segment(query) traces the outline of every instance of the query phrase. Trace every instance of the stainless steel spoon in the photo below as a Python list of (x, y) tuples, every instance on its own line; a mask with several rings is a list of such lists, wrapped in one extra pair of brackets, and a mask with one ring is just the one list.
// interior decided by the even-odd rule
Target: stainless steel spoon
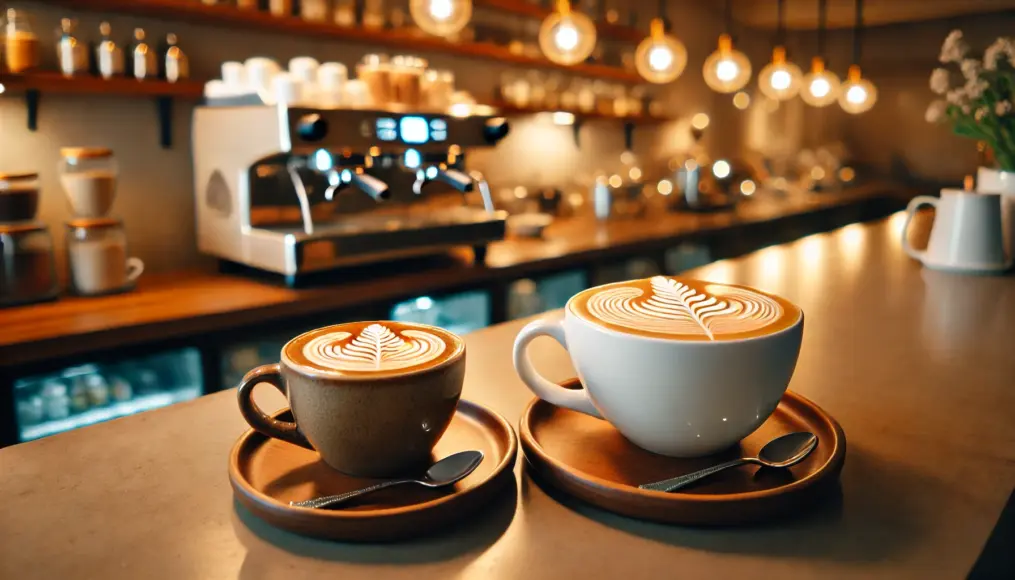
[(773, 468), (786, 468), (798, 463), (808, 456), (817, 446), (818, 440), (814, 434), (807, 432), (796, 432), (781, 436), (770, 441), (761, 449), (757, 458), (745, 457), (677, 477), (657, 482), (642, 485), (638, 488), (656, 491), (671, 492), (682, 488), (694, 482), (724, 470), (746, 464), (753, 464)]
[(299, 502), (290, 502), (290, 506), (317, 509), (332, 507), (358, 497), (386, 488), (409, 483), (419, 484), (431, 488), (438, 488), (454, 484), (469, 475), (480, 465), (484, 458), (483, 452), (476, 450), (454, 453), (434, 463), (421, 479), (399, 479), (386, 481), (364, 488), (336, 495), (326, 496)]

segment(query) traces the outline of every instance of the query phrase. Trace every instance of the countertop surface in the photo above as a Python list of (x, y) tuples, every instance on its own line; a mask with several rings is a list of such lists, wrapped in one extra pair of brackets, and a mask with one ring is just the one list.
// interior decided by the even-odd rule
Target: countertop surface
[(471, 251), (453, 252), (441, 259), (370, 266), (342, 271), (340, 282), (303, 289), (293, 289), (247, 277), (199, 272), (174, 272), (142, 276), (137, 289), (124, 294), (91, 298), (63, 297), (56, 302), (0, 309), (0, 368), (151, 341), (172, 339), (359, 306), (404, 297), (407, 291), (422, 293), (509, 280), (537, 273), (579, 266), (589, 262), (627, 256), (698, 235), (778, 222), (844, 207), (858, 208), (886, 197), (904, 197), (906, 191), (892, 184), (872, 183), (840, 193), (798, 194), (781, 198), (767, 197), (743, 203), (735, 211), (705, 214), (657, 212), (640, 219), (619, 219), (600, 223), (590, 216), (556, 220), (539, 239), (514, 238), (490, 244), (485, 266), (473, 266)]
[[(925, 270), (902, 253), (899, 238), (902, 214), (884, 221), (847, 227), (692, 271), (698, 278), (747, 284), (790, 298), (804, 309), (808, 320), (801, 356), (790, 388), (817, 402), (840, 422), (849, 441), (839, 501), (830, 501), (792, 519), (749, 528), (696, 529), (648, 523), (617, 516), (572, 500), (557, 501), (532, 480), (518, 461), (518, 488), (464, 526), (423, 540), (391, 545), (340, 544), (303, 538), (268, 527), (234, 503), (226, 472), (230, 447), (245, 430), (233, 391), (0, 450), (0, 577), (5, 578), (359, 578), (475, 578), (480, 579), (769, 577), (960, 578), (971, 570), (1015, 484), (1015, 371), (1015, 277), (961, 277)], [(467, 337), (469, 358), (464, 397), (491, 407), (514, 424), (532, 397), (511, 369), (512, 341), (524, 320), (477, 331)], [(564, 351), (547, 343), (533, 353), (537, 367), (552, 379), (564, 379), (574, 373)], [(257, 394), (266, 409), (280, 406), (282, 398), (263, 386)]]

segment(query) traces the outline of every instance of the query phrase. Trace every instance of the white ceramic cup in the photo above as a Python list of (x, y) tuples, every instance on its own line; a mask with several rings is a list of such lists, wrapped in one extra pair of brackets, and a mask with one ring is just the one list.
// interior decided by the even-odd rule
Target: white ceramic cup
[(271, 59), (262, 57), (253, 57), (246, 60), (244, 64), (247, 92), (262, 94), (270, 94), (272, 87), (272, 78), (282, 72), (278, 63)]
[(1008, 256), (1015, 256), (1015, 172), (1009, 172), (980, 167), (977, 176), (977, 192), (982, 193), (997, 193), (1002, 195), (1001, 200), (1002, 228), (1005, 241), (1005, 248)]
[(287, 106), (303, 102), (304, 92), (304, 86), (301, 80), (293, 78), (291, 74), (285, 73), (281, 73), (274, 76), (272, 80), (272, 95), (276, 104)]
[(228, 92), (235, 95), (244, 94), (248, 90), (246, 74), (246, 69), (242, 63), (234, 61), (228, 61), (221, 64), (221, 80), (227, 88)]
[[(803, 332), (803, 314), (789, 326), (768, 334), (737, 340), (683, 340), (677, 337), (657, 338), (614, 330), (579, 316), (572, 310), (573, 297), (562, 312), (551, 313), (525, 326), (517, 336), (513, 351), (514, 366), (522, 381), (540, 398), (552, 404), (607, 420), (635, 445), (658, 454), (677, 457), (693, 457), (711, 454), (733, 446), (757, 429), (773, 413), (788, 385), (797, 363)], [(554, 338), (567, 350), (584, 389), (568, 390), (541, 376), (532, 365), (526, 352), (531, 341), (543, 334)]]
[[(944, 270), (981, 272), (1002, 272), (1011, 266), (1011, 258), (1005, 256), (1001, 215), (1001, 195), (977, 193), (951, 189), (943, 189), (940, 198), (928, 196), (918, 196), (911, 200), (907, 208), (907, 217), (901, 233), (903, 248), (908, 255), (920, 261), (927, 267)], [(924, 251), (913, 248), (908, 239), (908, 227), (915, 213), (923, 205), (935, 206), (936, 212), (927, 247)]]

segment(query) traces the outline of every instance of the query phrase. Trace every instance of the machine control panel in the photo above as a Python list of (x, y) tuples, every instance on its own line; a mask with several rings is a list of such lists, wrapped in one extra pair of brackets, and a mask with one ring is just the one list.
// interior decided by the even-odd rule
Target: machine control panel
[(506, 135), (507, 121), (499, 117), (476, 116), (463, 118), (433, 113), (410, 113), (358, 110), (344, 110), (290, 109), (288, 113), (291, 133), (291, 146), (294, 151), (312, 151), (322, 147), (340, 147), (358, 151), (377, 145), (390, 152), (400, 152), (411, 148), (424, 152), (444, 152), (452, 144), (463, 147), (492, 145)]

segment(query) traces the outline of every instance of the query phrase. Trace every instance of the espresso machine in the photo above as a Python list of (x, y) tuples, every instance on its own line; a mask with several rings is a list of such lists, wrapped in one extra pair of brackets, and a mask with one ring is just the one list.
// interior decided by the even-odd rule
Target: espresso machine
[(198, 250), (221, 259), (223, 266), (239, 265), (282, 275), (288, 285), (296, 285), (304, 275), (347, 266), (444, 252), (453, 247), (471, 246), (479, 263), (484, 262), (487, 244), (504, 238), (506, 214), (495, 210), (488, 186), (479, 174), (465, 169), (466, 149), (493, 146), (508, 133), (507, 121), (499, 116), (404, 112), (389, 110), (327, 109), (246, 102), (234, 100), (207, 103), (195, 109), (193, 121), (193, 144)]

